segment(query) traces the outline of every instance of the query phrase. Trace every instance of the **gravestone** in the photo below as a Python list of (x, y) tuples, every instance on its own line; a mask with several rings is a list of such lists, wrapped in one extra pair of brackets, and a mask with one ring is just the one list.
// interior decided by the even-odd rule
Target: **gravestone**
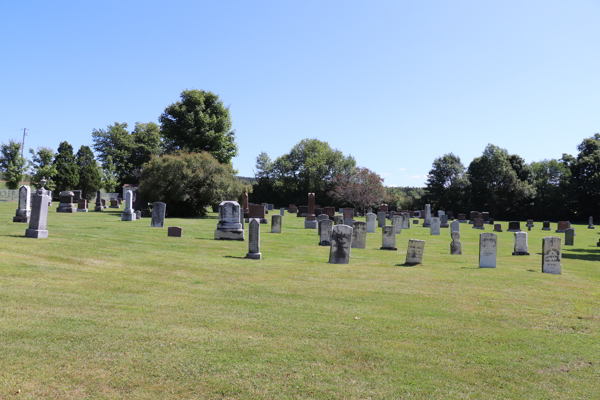
[(119, 203), (117, 199), (115, 198), (110, 198), (110, 204), (109, 208), (114, 208), (118, 209), (119, 207)]
[(424, 221), (425, 217), (425, 210), (420, 210), (420, 219), (423, 219)]
[(32, 196), (30, 187), (26, 185), (22, 185), (19, 189), (19, 202), (15, 217), (13, 217), (13, 222), (20, 223), (29, 223), (31, 214), (31, 200)]
[(332, 228), (331, 245), (329, 259), (329, 263), (336, 264), (348, 264), (350, 259), (350, 251), (352, 244), (352, 240), (353, 228), (346, 225), (337, 225)]
[(274, 210), (274, 205), (272, 204), (268, 204), (268, 209), (269, 211)]
[(77, 209), (73, 202), (74, 197), (74, 193), (71, 191), (64, 191), (59, 193), (60, 199), (60, 203), (58, 208), (57, 206), (56, 212), (75, 213)]
[(315, 211), (315, 194), (313, 193), (308, 193), (308, 205), (307, 214), (304, 223), (304, 228), (307, 229), (317, 229), (317, 225)]
[(245, 218), (244, 220), (244, 215), (243, 208), (242, 210), (240, 205), (239, 220), (240, 225), (241, 223), (241, 228), (244, 229), (244, 224)]
[(285, 208), (281, 207), (283, 208), (280, 208), (280, 216), (284, 216), (285, 214)]
[(86, 199), (79, 199), (78, 201), (78, 205), (77, 212), (88, 212), (88, 203)]
[(426, 204), (425, 207), (425, 216), (424, 220), (423, 227), (430, 227), (431, 223), (431, 217), (432, 219), (431, 212), (431, 206), (430, 204)]
[(365, 249), (367, 240), (367, 222), (355, 221), (352, 226), (353, 229), (352, 234), (352, 239), (351, 248), (356, 248)]
[(542, 241), (542, 259), (541, 272), (544, 273), (557, 274), (561, 274), (561, 239), (558, 237), (544, 237)]
[(183, 228), (178, 226), (170, 226), (172, 227), (168, 227), (168, 237), (183, 237)]
[(554, 232), (559, 233), (564, 233), (569, 227), (569, 222), (567, 221), (559, 221), (558, 223), (557, 230)]
[(164, 227), (164, 223), (166, 211), (166, 204), (163, 202), (154, 202), (153, 205), (152, 210), (151, 227), (155, 227), (162, 228)]
[(471, 211), (470, 213), (469, 224), (474, 224), (474, 220), (479, 217), (479, 212), (477, 211)]
[(320, 235), (320, 223), (318, 222), (325, 220), (329, 220), (329, 216), (324, 214), (320, 214), (322, 215), (317, 216), (316, 221), (317, 219), (317, 234)]
[(344, 216), (338, 215), (334, 215), (333, 220), (336, 226), (337, 225), (342, 225), (344, 224), (343, 217)]
[(323, 213), (329, 216), (330, 219), (334, 217), (335, 213), (335, 208), (333, 207), (324, 207), (323, 209)]
[(142, 219), (142, 212), (140, 210), (136, 210), (136, 220), (138, 220)]
[[(240, 221), (240, 212), (241, 212), (239, 204), (235, 201), (222, 201), (219, 206), (219, 222), (215, 231), (214, 236), (214, 240), (235, 240), (244, 241), (244, 230)], [(251, 218), (251, 220), (257, 220), (260, 225), (261, 221), (257, 218)], [(252, 205), (250, 205), (250, 212), (252, 212)], [(153, 210), (153, 222), (154, 220), (154, 208)], [(260, 207), (264, 209), (261, 205), (256, 205)]]
[(589, 218), (588, 229), (595, 229), (595, 227), (593, 223), (593, 218), (591, 215)]
[(440, 227), (444, 228), (448, 228), (449, 227), (448, 220), (448, 215), (444, 214), (440, 217)]
[(96, 195), (96, 202), (95, 211), (102, 212), (104, 209), (104, 205), (102, 201), (101, 195), (101, 191), (99, 190), (97, 190)]
[(391, 220), (393, 220), (393, 218), (396, 213), (395, 211), (390, 211), (388, 215), (388, 218)]
[(533, 219), (527, 219), (526, 226), (529, 227), (533, 227), (535, 226), (534, 223)]
[(396, 235), (395, 230), (393, 226), (383, 226), (382, 229), (382, 243), (381, 250), (397, 250), (396, 245)]
[(323, 220), (318, 222), (319, 226), (319, 245), (324, 246), (331, 246), (331, 242), (333, 225), (333, 220)]
[(404, 218), (400, 215), (394, 215), (392, 218), (392, 225), (396, 234), (400, 234), (402, 229), (403, 219)]
[(496, 268), (496, 260), (497, 238), (497, 234), (490, 232), (480, 234), (479, 266), (479, 268)]
[(317, 207), (315, 207), (315, 216), (317, 216), (318, 218), (318, 216), (323, 214), (323, 208)]
[(344, 212), (344, 208), (339, 208), (339, 212), (343, 217)]
[(280, 215), (273, 215), (271, 219), (271, 233), (281, 233), (283, 217)]
[(404, 212), (406, 213), (402, 213), (403, 220), (402, 229), (410, 229), (411, 226), (410, 221), (410, 213)]
[(243, 196), (244, 206), (243, 212), (244, 218), (248, 218), (249, 210), (249, 197), (247, 192), (245, 191)]
[(260, 220), (256, 218), (251, 218), (249, 221), (249, 231), (248, 252), (245, 258), (251, 259), (262, 260), (262, 255), (260, 251)]
[(514, 232), (514, 250), (512, 256), (529, 255), (528, 250), (528, 234), (525, 232)]
[(299, 206), (298, 209), (297, 217), (306, 217), (308, 214), (308, 206)]
[(543, 221), (543, 225), (542, 230), (549, 231), (551, 230), (550, 223), (550, 221)]
[(466, 218), (466, 214), (462, 213), (459, 213), (458, 215), (458, 219), (459, 223), (466, 223), (468, 222)]
[(473, 222), (473, 227), (471, 228), (478, 229), (484, 230), (484, 220), (481, 218), (476, 218)]
[[(354, 216), (354, 208), (344, 208), (343, 211), (343, 217), (344, 221), (351, 220), (349, 221), (353, 220)], [(353, 225), (348, 225), (351, 226)]]
[(575, 232), (573, 228), (567, 228), (565, 231), (565, 246), (574, 246), (574, 244)]
[(493, 225), (494, 225), (494, 220), (493, 218), (489, 218), (488, 223), (488, 224)]
[(78, 203), (79, 200), (82, 199), (82, 190), (73, 190), (73, 203)]
[(381, 211), (377, 213), (378, 221), (378, 225), (380, 228), (385, 226), (386, 220), (386, 216), (385, 212)]
[(298, 208), (293, 204), (289, 204), (288, 209), (288, 213), (296, 213), (298, 212)]
[(367, 213), (366, 217), (367, 223), (367, 232), (370, 233), (375, 233), (376, 231), (376, 220), (377, 218), (375, 214), (373, 213)]
[(103, 208), (103, 209), (107, 208), (106, 204), (106, 200), (105, 199), (101, 199), (102, 204)]
[(268, 204), (266, 203), (261, 203), (261, 206), (263, 206), (265, 214), (265, 215), (268, 214)]
[(458, 220), (454, 220), (450, 225), (450, 234), (452, 234), (452, 232), (459, 232), (460, 234), (460, 224)]
[(450, 244), (450, 254), (453, 255), (462, 255), (462, 246), (460, 240), (460, 232), (458, 231), (453, 231), (451, 234), (452, 241)]
[(488, 223), (490, 218), (489, 212), (483, 212), (481, 213), (484, 223)]
[(449, 220), (454, 220), (454, 218), (453, 211), (447, 211), (446, 213), (448, 216)]
[(408, 244), (405, 262), (406, 265), (412, 265), (423, 264), (424, 254), (424, 250), (425, 240), (420, 240), (410, 239)]
[(446, 212), (442, 210), (438, 210), (437, 213), (437, 215), (440, 219), (441, 221), (441, 217), (444, 215), (447, 215), (444, 213)]
[(266, 218), (265, 219), (264, 207), (261, 205), (253, 204), (249, 204), (249, 211), (248, 215), (249, 215), (248, 223), (250, 218), (257, 218), (261, 224), (267, 224), (268, 222)]
[(440, 218), (436, 217), (430, 219), (430, 235), (440, 235)]
[(125, 195), (125, 207), (124, 211), (121, 215), (121, 221), (134, 221), (136, 220), (136, 216), (135, 211), (133, 208), (133, 194), (131, 190), (126, 190)]
[(386, 214), (386, 216), (389, 210), (389, 208), (387, 204), (380, 204), (379, 209), (380, 212), (385, 212)]
[(497, 232), (503, 232), (501, 224), (495, 224), (494, 227), (494, 231)]
[(43, 186), (46, 182), (45, 180), (41, 180), (42, 187), (36, 191), (36, 193), (32, 196), (31, 205), (31, 211), (29, 223), (29, 228), (25, 230), (25, 237), (36, 238), (48, 238), (47, 224), (49, 197)]
[(521, 232), (520, 226), (520, 222), (518, 221), (510, 221), (508, 227), (507, 232)]

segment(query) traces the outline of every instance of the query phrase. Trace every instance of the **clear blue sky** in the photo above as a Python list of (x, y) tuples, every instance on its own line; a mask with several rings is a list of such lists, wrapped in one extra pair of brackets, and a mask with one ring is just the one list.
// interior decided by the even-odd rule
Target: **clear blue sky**
[(274, 160), (304, 138), (317, 138), (355, 157), (358, 165), (372, 169), (384, 177), (386, 185), (423, 186), (434, 158), (450, 152), (460, 156), (466, 167), (490, 142), (524, 158), (528, 162), (560, 157), (564, 153), (576, 154), (576, 144), (600, 130), (600, 1), (472, 1), (304, 1), (226, 1), (114, 1), (86, 2), (5, 1), (0, 4), (0, 142), (21, 138), (22, 128), (30, 128), (25, 147), (48, 146), (55, 150), (64, 139), (75, 147), (92, 144), (91, 130), (119, 122), (155, 122), (166, 106), (178, 100), (183, 89), (202, 89), (216, 92), (230, 108), (240, 154), (233, 163), (243, 176), (252, 176), (256, 155), (265, 150)]

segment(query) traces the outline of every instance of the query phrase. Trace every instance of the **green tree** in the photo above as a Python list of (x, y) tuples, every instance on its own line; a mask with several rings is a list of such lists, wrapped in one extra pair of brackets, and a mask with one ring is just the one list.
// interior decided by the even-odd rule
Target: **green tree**
[(229, 163), (237, 154), (237, 146), (235, 142), (235, 131), (231, 129), (232, 125), (229, 109), (225, 107), (217, 95), (209, 91), (197, 90), (184, 90), (180, 96), (181, 100), (169, 105), (164, 111), (159, 118), (165, 151), (171, 153), (182, 151), (191, 153), (205, 151), (211, 153), (220, 163)]
[(21, 155), (21, 143), (10, 140), (8, 144), (4, 144), (0, 145), (0, 169), (4, 174), (4, 178), (6, 181), (5, 185), (10, 189), (18, 189), (22, 180), (23, 180), (27, 166), (26, 160)]
[(64, 141), (60, 143), (60, 144), (53, 163), (56, 169), (57, 173), (55, 177), (56, 188), (59, 193), (62, 191), (75, 189), (79, 182), (79, 169), (76, 163), (74, 154), (73, 153), (73, 147), (68, 142)]
[(536, 190), (536, 194), (534, 202), (532, 218), (536, 218), (536, 220), (556, 220), (571, 219), (569, 216), (573, 215), (573, 209), (574, 203), (570, 195), (573, 191), (571, 185), (571, 170), (568, 164), (554, 159), (531, 163), (532, 178), (533, 184)]
[(451, 153), (435, 159), (429, 172), (427, 183), (427, 201), (431, 202), (434, 209), (453, 210), (461, 210), (467, 206), (469, 186), (469, 182), (465, 173), (465, 168), (459, 157)]
[(77, 187), (78, 189), (82, 190), (83, 195), (88, 201), (95, 197), (96, 192), (101, 186), (101, 171), (95, 160), (94, 155), (90, 147), (86, 146), (81, 146), (76, 156), (76, 163), (79, 169), (79, 183)]
[(44, 177), (47, 181), (45, 188), (53, 191), (57, 188), (54, 179), (57, 173), (57, 169), (53, 162), (54, 157), (54, 153), (51, 148), (43, 147), (38, 147), (37, 151), (31, 148), (29, 150), (32, 157), (32, 181), (37, 183), (37, 188), (40, 187), (39, 183)]
[(102, 186), (107, 193), (115, 193), (116, 188), (118, 183), (117, 180), (116, 169), (112, 161), (112, 157), (108, 156), (102, 169)]
[(578, 215), (575, 217), (581, 220), (585, 220), (589, 216), (593, 216), (597, 209), (600, 202), (600, 133), (596, 133), (594, 136), (585, 139), (578, 145), (577, 149), (579, 152), (576, 158), (567, 155), (563, 155), (563, 162), (569, 165), (572, 173), (573, 185), (574, 192), (572, 192), (576, 199)]
[(140, 196), (149, 202), (161, 201), (167, 203), (169, 216), (205, 216), (207, 206), (215, 206), (224, 200), (237, 200), (244, 191), (248, 189), (248, 185), (236, 178), (236, 172), (230, 164), (221, 164), (210, 154), (206, 152), (200, 153), (183, 153), (154, 157), (143, 170), (140, 185)]

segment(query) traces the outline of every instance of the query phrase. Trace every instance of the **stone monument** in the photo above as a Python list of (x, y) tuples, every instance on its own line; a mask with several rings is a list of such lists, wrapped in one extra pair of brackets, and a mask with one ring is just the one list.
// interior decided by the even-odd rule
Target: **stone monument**
[(544, 273), (557, 274), (561, 274), (561, 239), (558, 237), (544, 237), (542, 241), (542, 259), (541, 272)]
[(20, 223), (29, 223), (31, 214), (31, 190), (29, 186), (23, 185), (19, 187), (19, 203), (18, 207), (16, 211), (16, 215), (13, 219), (13, 222)]
[(395, 214), (392, 218), (392, 225), (394, 228), (396, 234), (400, 234), (402, 230), (403, 220), (403, 216), (398, 214)]
[[(352, 238), (353, 228), (346, 225), (335, 225), (332, 230), (331, 249), (330, 247), (329, 263), (336, 264), (348, 264), (350, 259), (350, 251), (352, 243)], [(325, 221), (321, 222), (325, 224)], [(324, 230), (322, 226), (322, 232)]]
[(29, 224), (29, 228), (25, 230), (25, 237), (36, 238), (47, 238), (48, 236), (47, 224), (48, 212), (48, 205), (50, 201), (48, 193), (43, 187), (47, 181), (43, 178), (40, 182), (41, 186), (32, 197), (31, 211)]
[(262, 255), (260, 251), (260, 220), (256, 218), (251, 218), (249, 221), (249, 231), (248, 252), (245, 258), (251, 259), (262, 260)]
[(153, 202), (152, 212), (151, 227), (155, 227), (162, 228), (164, 227), (164, 223), (166, 211), (166, 204), (162, 202)]
[(97, 190), (96, 195), (96, 202), (95, 211), (102, 212), (104, 209), (104, 207), (101, 196), (101, 191), (99, 190)]
[(514, 232), (514, 250), (512, 256), (529, 255), (528, 250), (528, 234), (525, 232)]
[(395, 230), (393, 226), (383, 226), (382, 229), (382, 243), (381, 250), (397, 250), (396, 245), (396, 235)]
[(593, 223), (593, 218), (591, 215), (589, 218), (588, 229), (595, 229), (595, 227)]
[(365, 249), (367, 240), (367, 223), (360, 221), (355, 221), (352, 226), (353, 229), (352, 234), (352, 241), (351, 248), (356, 248)]
[[(237, 240), (244, 241), (244, 230), (240, 222), (240, 205), (235, 201), (222, 201), (219, 206), (219, 221), (213, 237), (217, 240)], [(260, 225), (260, 221), (256, 218), (252, 218), (249, 220), (257, 220)], [(153, 211), (153, 221), (154, 219), (154, 209)]]
[(479, 268), (496, 268), (496, 259), (497, 239), (497, 235), (491, 232), (480, 233)]
[(386, 223), (386, 213), (382, 211), (379, 211), (377, 215), (378, 219), (378, 224), (380, 228), (384, 227)]
[(406, 265), (412, 265), (423, 264), (424, 254), (424, 249), (425, 241), (421, 240), (409, 239), (406, 257), (405, 262)]
[(424, 220), (423, 227), (430, 227), (431, 223), (431, 217), (432, 219), (431, 212), (431, 206), (430, 204), (426, 204), (425, 207), (425, 216)]
[(572, 228), (567, 228), (565, 231), (565, 246), (574, 246), (575, 230)]
[(542, 230), (549, 231), (551, 230), (550, 223), (550, 221), (543, 221), (543, 225)]
[(71, 191), (64, 191), (59, 193), (60, 199), (60, 203), (58, 208), (57, 206), (56, 212), (73, 213), (77, 212), (77, 208), (73, 202), (74, 197), (74, 193)]
[(452, 241), (450, 245), (450, 254), (453, 255), (462, 255), (462, 248), (460, 240), (460, 232), (458, 231), (453, 231), (451, 234)]
[(308, 210), (304, 223), (304, 228), (307, 229), (317, 229), (317, 224), (315, 212), (315, 194), (313, 193), (308, 193)]
[(438, 217), (434, 217), (430, 219), (430, 235), (440, 235), (440, 218)]
[(271, 218), (271, 223), (272, 221), (271, 228), (271, 233), (281, 233), (283, 217), (280, 215), (276, 215), (274, 214)]
[(319, 246), (331, 246), (333, 224), (333, 220), (323, 220), (318, 222), (319, 226), (319, 239), (320, 237)]
[(376, 216), (374, 213), (367, 213), (366, 217), (367, 225), (367, 232), (370, 233), (375, 233), (376, 231), (376, 221), (377, 217)]
[(521, 232), (520, 226), (520, 222), (518, 221), (510, 221), (508, 227), (507, 232)]

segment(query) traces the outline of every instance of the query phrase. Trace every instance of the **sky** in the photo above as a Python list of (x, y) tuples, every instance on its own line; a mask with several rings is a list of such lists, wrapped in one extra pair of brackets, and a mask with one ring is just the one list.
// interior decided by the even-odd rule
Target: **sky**
[(41, 146), (57, 149), (60, 141), (68, 141), (76, 150), (82, 145), (92, 145), (92, 131), (125, 121), (132, 130), (136, 122), (158, 122), (158, 116), (188, 88), (214, 91), (230, 110), (240, 154), (232, 161), (241, 176), (253, 176), (257, 154), (265, 150), (272, 159), (284, 154), (304, 138), (317, 138), (355, 158), (358, 165), (380, 173), (388, 186), (423, 186), (434, 159), (451, 152), (460, 157), (465, 167), (491, 143), (521, 156), (528, 162), (561, 157), (563, 153), (577, 155), (577, 145), (600, 129), (600, 1), (509, 0), (497, 1), (342, 1), (101, 1), (6, 1), (0, 3), (0, 141), (21, 140), (26, 127), (25, 149)]

